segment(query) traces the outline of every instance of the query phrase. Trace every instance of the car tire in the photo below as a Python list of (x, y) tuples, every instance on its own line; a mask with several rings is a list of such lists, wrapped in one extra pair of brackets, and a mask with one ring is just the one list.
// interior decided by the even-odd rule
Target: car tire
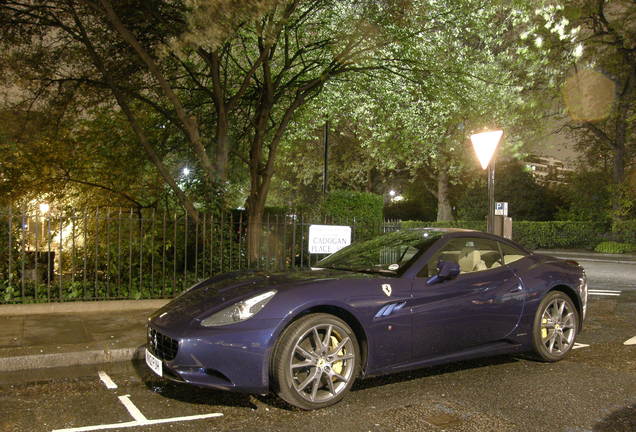
[(313, 410), (323, 408), (339, 402), (350, 389), (359, 374), (360, 366), (360, 350), (355, 334), (347, 323), (335, 316), (323, 313), (316, 313), (303, 316), (285, 329), (279, 339), (273, 356), (272, 371), (273, 385), (275, 393), (288, 404), (306, 410)]
[(560, 291), (551, 291), (544, 297), (536, 311), (533, 326), (532, 338), (534, 354), (537, 359), (548, 362), (558, 361), (565, 357), (572, 348), (579, 328), (579, 314), (571, 298), (566, 294)]

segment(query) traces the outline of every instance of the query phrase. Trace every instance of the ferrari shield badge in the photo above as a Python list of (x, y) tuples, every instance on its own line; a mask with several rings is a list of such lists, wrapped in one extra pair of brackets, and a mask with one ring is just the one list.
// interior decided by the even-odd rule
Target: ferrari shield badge
[(386, 295), (387, 296), (391, 296), (392, 290), (392, 288), (390, 284), (382, 284), (382, 290)]

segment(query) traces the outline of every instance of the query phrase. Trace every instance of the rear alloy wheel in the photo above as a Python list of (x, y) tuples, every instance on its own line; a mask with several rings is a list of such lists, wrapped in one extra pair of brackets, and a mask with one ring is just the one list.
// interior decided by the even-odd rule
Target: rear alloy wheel
[(294, 406), (308, 410), (323, 408), (336, 403), (341, 400), (350, 388), (358, 375), (360, 360), (358, 343), (354, 333), (344, 321), (332, 315), (320, 313), (305, 316), (292, 324), (282, 334), (274, 357), (273, 376), (279, 397)]
[(562, 292), (558, 291), (552, 291), (543, 299), (536, 312), (533, 330), (533, 340), (534, 350), (537, 356), (542, 360), (552, 362), (562, 359), (571, 349), (574, 344), (575, 339), (578, 329), (578, 312), (569, 296)]

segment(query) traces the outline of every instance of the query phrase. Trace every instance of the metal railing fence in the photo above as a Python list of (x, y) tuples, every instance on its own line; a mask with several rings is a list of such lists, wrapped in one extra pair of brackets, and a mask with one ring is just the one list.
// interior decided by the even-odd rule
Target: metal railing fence
[(244, 211), (237, 210), (202, 213), (197, 221), (182, 212), (103, 208), (92, 209), (42, 213), (10, 209), (0, 211), (0, 303), (21, 303), (84, 300), (156, 298), (172, 297), (197, 282), (219, 273), (252, 268), (269, 271), (303, 268), (313, 265), (321, 256), (310, 255), (307, 250), (308, 229), (312, 223), (348, 225), (352, 227), (352, 239), (369, 238), (383, 232), (395, 230), (399, 223), (391, 221), (361, 226), (353, 220), (316, 220), (291, 212), (283, 214), (265, 214), (260, 230), (260, 257), (253, 266), (248, 265), (247, 244), (247, 217)]

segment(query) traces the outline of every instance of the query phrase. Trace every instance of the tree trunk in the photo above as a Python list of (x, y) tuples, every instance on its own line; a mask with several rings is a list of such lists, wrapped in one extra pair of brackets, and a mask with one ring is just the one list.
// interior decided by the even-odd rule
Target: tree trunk
[(216, 152), (215, 167), (217, 176), (219, 181), (224, 182), (227, 180), (227, 169), (229, 149), (229, 138), (228, 133), (229, 127), (226, 114), (224, 112), (222, 117), (220, 114), (216, 126)]
[(613, 164), (613, 177), (614, 183), (618, 185), (622, 183), (625, 177), (625, 149), (624, 145), (617, 145), (615, 148)]
[(262, 225), (264, 210), (264, 206), (260, 208), (256, 205), (251, 205), (247, 208), (248, 222), (247, 231), (248, 253), (248, 261), (251, 267), (255, 267), (258, 263), (260, 257)]
[(437, 215), (437, 221), (452, 221), (454, 220), (452, 212), (452, 208), (449, 196), (449, 180), (447, 171), (443, 168), (439, 170), (437, 178), (437, 198), (438, 202)]

